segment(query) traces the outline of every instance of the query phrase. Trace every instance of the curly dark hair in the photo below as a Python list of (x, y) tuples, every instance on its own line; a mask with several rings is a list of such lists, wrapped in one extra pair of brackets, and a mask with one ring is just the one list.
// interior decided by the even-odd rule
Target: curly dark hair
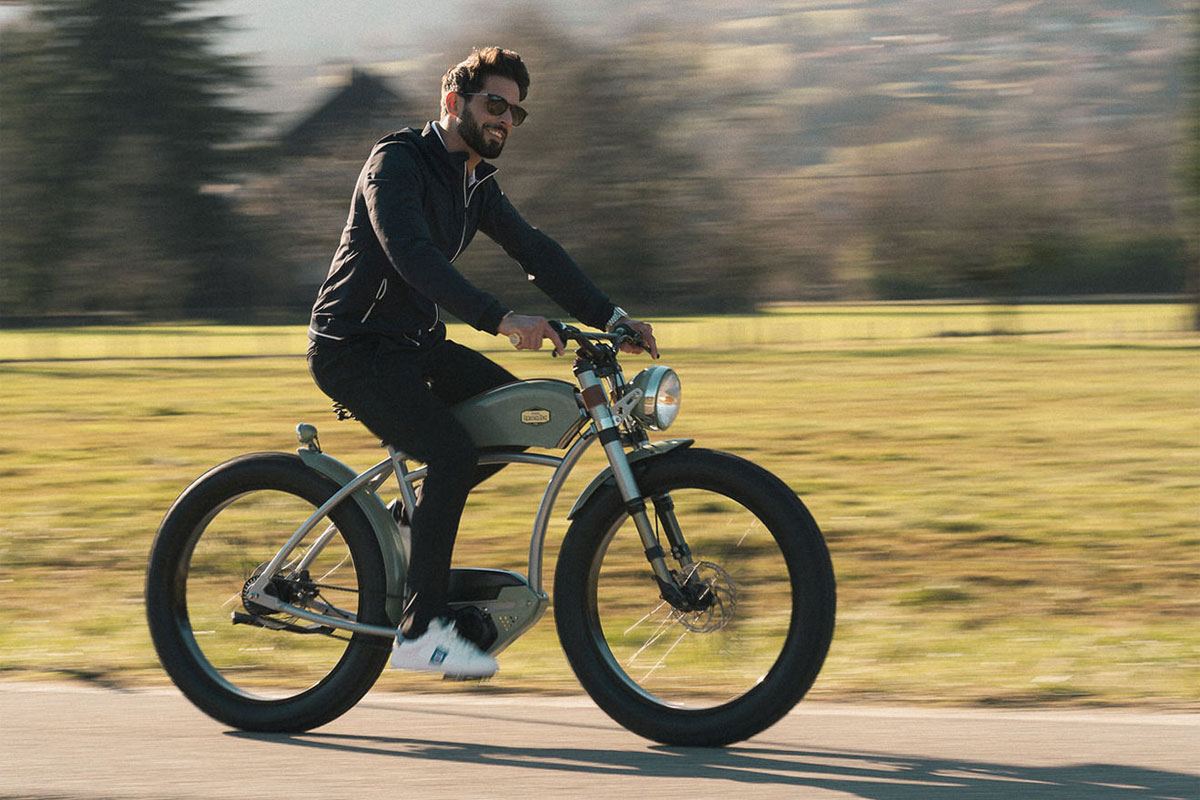
[(529, 73), (519, 54), (513, 51), (494, 46), (482, 48), (475, 48), (467, 59), (447, 71), (442, 80), (442, 102), (444, 111), (445, 97), (452, 92), (467, 94), (480, 91), (487, 76), (496, 75), (513, 80), (518, 86), (520, 100), (525, 100), (530, 82)]

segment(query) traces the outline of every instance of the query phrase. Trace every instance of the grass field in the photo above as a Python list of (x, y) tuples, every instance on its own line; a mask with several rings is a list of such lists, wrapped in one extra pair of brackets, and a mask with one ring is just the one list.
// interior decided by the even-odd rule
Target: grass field
[[(664, 359), (681, 373), (685, 397), (681, 418), (669, 433), (750, 457), (781, 475), (804, 498), (828, 537), (839, 581), (839, 623), (830, 657), (811, 697), (939, 703), (1144, 705), (1200, 709), (1200, 339), (1183, 332), (1187, 309), (1172, 305), (1044, 307), (996, 310), (965, 306), (798, 307), (750, 317), (663, 321), (658, 328)], [(303, 328), (165, 327), (0, 331), (0, 676), (73, 677), (123, 685), (163, 682), (146, 634), (141, 597), (142, 571), (154, 528), (175, 495), (208, 466), (244, 451), (293, 449), (295, 422), (316, 422), (326, 451), (361, 469), (379, 458), (379, 448), (356, 423), (336, 423), (305, 371)], [(472, 497), (455, 559), (462, 564), (524, 569), (533, 506), (547, 473), (512, 467)], [(475, 691), (575, 690), (548, 619), (504, 654), (500, 676)], [(509, 350), (501, 341), (460, 329), (453, 335), (489, 350), (518, 375), (569, 378), (569, 362)], [(593, 448), (565, 493), (550, 535), (549, 574), (570, 497), (600, 465)], [(388, 673), (381, 686), (441, 688), (441, 684)]]

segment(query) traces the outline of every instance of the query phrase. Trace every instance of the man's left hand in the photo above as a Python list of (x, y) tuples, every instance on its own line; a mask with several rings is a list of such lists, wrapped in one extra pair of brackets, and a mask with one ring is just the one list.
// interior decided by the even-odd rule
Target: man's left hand
[(646, 322), (634, 320), (623, 316), (613, 327), (624, 325), (631, 328), (639, 334), (646, 346), (645, 348), (626, 342), (621, 345), (622, 352), (636, 354), (648, 351), (652, 358), (658, 359), (658, 354), (656, 342), (651, 325)]

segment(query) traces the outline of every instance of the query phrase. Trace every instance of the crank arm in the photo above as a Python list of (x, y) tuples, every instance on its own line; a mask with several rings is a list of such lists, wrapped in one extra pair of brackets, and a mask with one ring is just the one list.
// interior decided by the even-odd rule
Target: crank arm
[(345, 620), (352, 621), (356, 619), (356, 615), (352, 613), (339, 608), (322, 600), (317, 602), (310, 603), (308, 607), (323, 615), (338, 618)]
[(395, 628), (362, 623), (351, 617), (347, 618), (343, 616), (344, 612), (339, 612), (336, 616), (323, 614), (282, 601), (270, 595), (261, 595), (253, 600), (268, 609), (314, 622), (321, 626), (394, 639), (396, 632)]
[(332, 634), (335, 629), (328, 626), (318, 625), (302, 626), (265, 617), (253, 615), (234, 611), (231, 615), (231, 621), (233, 625), (245, 624), (272, 630), (280, 630), (303, 634)]

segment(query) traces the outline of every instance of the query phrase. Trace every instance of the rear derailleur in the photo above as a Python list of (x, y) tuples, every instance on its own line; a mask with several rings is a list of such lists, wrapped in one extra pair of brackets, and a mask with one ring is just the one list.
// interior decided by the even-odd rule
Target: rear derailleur
[[(273, 630), (282, 630), (304, 634), (332, 634), (335, 630), (328, 626), (312, 624), (300, 625), (278, 616), (287, 612), (278, 612), (249, 599), (249, 589), (258, 579), (266, 564), (257, 568), (244, 584), (241, 593), (241, 601), (246, 613), (235, 611), (231, 613), (231, 621), (233, 625), (245, 624)], [(272, 577), (264, 589), (264, 593), (291, 605), (305, 607), (312, 605), (321, 591), (313, 582), (307, 569), (293, 575), (287, 576), (278, 574)], [(333, 608), (321, 609), (326, 613)]]

